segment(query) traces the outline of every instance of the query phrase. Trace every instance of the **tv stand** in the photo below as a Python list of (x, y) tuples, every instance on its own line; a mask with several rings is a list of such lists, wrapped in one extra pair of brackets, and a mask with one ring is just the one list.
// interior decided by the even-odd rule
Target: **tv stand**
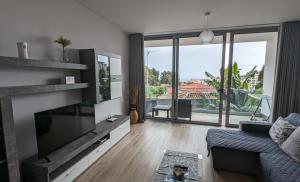
[(70, 182), (72, 181), (83, 172), (97, 160), (114, 145), (122, 139), (130, 130), (130, 121), (128, 116), (123, 116), (119, 115), (117, 116), (113, 116), (118, 118), (115, 122), (111, 123), (112, 122), (102, 121), (96, 125), (96, 129), (95, 134), (91, 133), (91, 132), (66, 145), (58, 150), (50, 154), (44, 159), (38, 159), (36, 155), (22, 162), (23, 181), (34, 182)]

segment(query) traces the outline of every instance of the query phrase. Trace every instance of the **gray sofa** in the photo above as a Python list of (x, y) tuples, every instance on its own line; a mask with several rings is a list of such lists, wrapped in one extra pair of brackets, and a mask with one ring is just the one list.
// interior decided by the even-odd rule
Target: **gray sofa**
[[(224, 170), (252, 175), (256, 175), (260, 181), (267, 182), (300, 182), (300, 164), (295, 161), (282, 151), (278, 145), (272, 141), (268, 134), (270, 128), (273, 124), (265, 122), (241, 121), (240, 124), (240, 131), (220, 129), (209, 129), (206, 137), (209, 155), (212, 155), (213, 161), (213, 167), (217, 170)], [(300, 115), (292, 112), (286, 119), (295, 126), (300, 126)]]

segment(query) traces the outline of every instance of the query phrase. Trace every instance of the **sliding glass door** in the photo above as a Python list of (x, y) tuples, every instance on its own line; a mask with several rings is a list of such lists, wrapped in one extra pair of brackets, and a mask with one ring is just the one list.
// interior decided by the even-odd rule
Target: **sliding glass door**
[(223, 103), (224, 77), (225, 49), (226, 38), (225, 34), (216, 35), (212, 44), (200, 45), (198, 36), (191, 36), (183, 37), (177, 36), (167, 39), (149, 40), (145, 41), (145, 48), (144, 52), (145, 60), (145, 109), (147, 117), (161, 118), (197, 123), (206, 123), (214, 125), (221, 125), (222, 119), (222, 115), (224, 110)]
[(144, 66), (145, 82), (145, 106), (146, 116), (162, 118), (171, 118), (172, 102), (172, 94), (173, 96), (172, 88), (173, 58), (173, 39), (165, 39), (162, 40), (145, 41), (145, 48), (144, 52), (145, 60)]
[(177, 108), (176, 117), (178, 119), (190, 120), (194, 122), (203, 123), (209, 123), (217, 125), (221, 124), (223, 107), (223, 90), (224, 76), (223, 72), (225, 51), (225, 36), (221, 35), (214, 37), (212, 44), (199, 44), (199, 38), (195, 37), (179, 38), (178, 79), (178, 83), (176, 99), (176, 104)]
[(270, 116), (275, 70), (275, 66), (277, 47), (277, 27), (221, 31), (215, 32), (215, 36), (212, 43), (208, 44), (201, 44), (198, 37), (199, 33), (191, 33), (151, 36), (146, 38), (145, 45), (145, 110), (148, 117), (160, 118), (192, 123), (215, 125), (220, 125), (232, 127), (236, 127), (239, 121), (244, 120), (266, 120)]
[(275, 70), (277, 46), (277, 32), (272, 31), (268, 32), (258, 32), (244, 31), (240, 32), (238, 31), (231, 34), (231, 47), (229, 65), (230, 70), (229, 75), (225, 78), (232, 78), (230, 79), (225, 79), (225, 82), (228, 82), (228, 95), (227, 102), (226, 125), (229, 126), (237, 126), (239, 121), (248, 120), (268, 120), (271, 110), (271, 104), (273, 92), (273, 87)]

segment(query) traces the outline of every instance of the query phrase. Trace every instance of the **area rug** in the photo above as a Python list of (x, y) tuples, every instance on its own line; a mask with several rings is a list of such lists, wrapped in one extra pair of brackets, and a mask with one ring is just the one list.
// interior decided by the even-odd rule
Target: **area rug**
[(169, 166), (178, 165), (183, 165), (188, 167), (189, 173), (189, 181), (200, 182), (202, 182), (202, 156), (198, 154), (190, 153), (179, 152), (175, 151), (167, 150), (165, 153), (161, 162), (153, 177), (153, 182), (164, 182), (166, 176), (170, 171), (170, 170)]

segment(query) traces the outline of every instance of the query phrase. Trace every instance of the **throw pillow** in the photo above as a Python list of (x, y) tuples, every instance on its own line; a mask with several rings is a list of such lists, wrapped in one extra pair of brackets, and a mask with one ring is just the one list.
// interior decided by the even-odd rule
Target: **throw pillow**
[(286, 153), (292, 158), (298, 162), (300, 162), (300, 127), (298, 127), (288, 138), (281, 146), (282, 150)]
[(286, 120), (281, 117), (280, 116), (272, 126), (270, 130), (269, 129), (269, 134), (273, 141), (278, 144), (281, 145), (290, 135), (296, 128), (295, 126), (289, 123), (290, 122)]
[(288, 114), (290, 115), (284, 119), (288, 121), (295, 126), (298, 126), (296, 127), (300, 126), (300, 114), (296, 113), (290, 113), (292, 114)]

